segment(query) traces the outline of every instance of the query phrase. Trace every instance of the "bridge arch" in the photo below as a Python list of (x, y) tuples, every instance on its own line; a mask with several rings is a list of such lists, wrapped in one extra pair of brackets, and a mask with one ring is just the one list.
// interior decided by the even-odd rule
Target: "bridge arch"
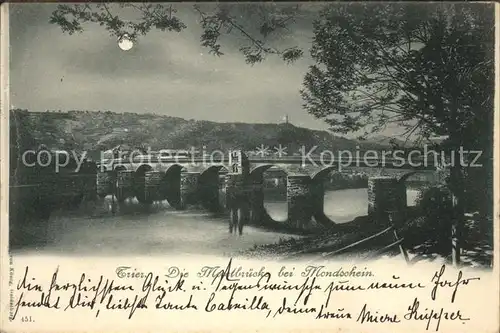
[(115, 171), (126, 171), (128, 170), (126, 166), (122, 165), (119, 165), (115, 167), (114, 170)]
[(114, 172), (116, 176), (115, 181), (116, 181), (115, 186), (115, 192), (116, 198), (118, 202), (124, 202), (127, 198), (135, 196), (135, 172), (130, 170), (124, 165), (119, 165), (114, 168)]
[(251, 169), (249, 173), (251, 178), (258, 178), (263, 176), (264, 172), (274, 166), (277, 166), (274, 164), (265, 164), (263, 165), (259, 165)]
[[(251, 200), (253, 206), (251, 219), (258, 224), (266, 224), (266, 222), (277, 223), (282, 223), (288, 221), (288, 210), (286, 200), (282, 203), (275, 200), (272, 202), (265, 200), (271, 196), (279, 197), (282, 194), (278, 184), (269, 188), (268, 187), (264, 176), (265, 172), (274, 167), (275, 168), (288, 176), (288, 170), (279, 164), (269, 163), (265, 164), (259, 165), (250, 170), (249, 179), (254, 186), (254, 192)], [(286, 194), (286, 183), (285, 181), (285, 196)], [(272, 209), (273, 212), (268, 211)]]
[(153, 171), (154, 168), (153, 167), (151, 164), (144, 163), (137, 166), (134, 171), (137, 175), (138, 174), (144, 173), (149, 171)]
[(132, 170), (132, 166), (129, 164), (124, 164), (118, 163), (111, 166), (111, 170), (116, 171), (123, 171)]
[(205, 169), (201, 172), (200, 177), (203, 177), (212, 174), (219, 174), (220, 171), (224, 170), (225, 172), (229, 172), (229, 168), (223, 165), (212, 165)]
[(181, 201), (180, 187), (181, 181), (181, 174), (186, 168), (179, 164), (170, 164), (167, 168), (163, 173), (161, 183), (160, 191), (162, 199), (166, 199), (170, 206), (178, 209)]
[(311, 193), (313, 197), (312, 201), (313, 207), (313, 217), (316, 222), (323, 225), (328, 226), (334, 225), (337, 223), (325, 215), (324, 208), (325, 184), (324, 185), (326, 176), (330, 175), (333, 170), (338, 168), (335, 166), (330, 166), (322, 169), (312, 174), (311, 179), (312, 179), (311, 186)]
[[(327, 183), (325, 181), (328, 175), (334, 176), (337, 175), (342, 179), (347, 176), (353, 180), (362, 180), (363, 178), (368, 179), (369, 175), (366, 171), (353, 169), (350, 169), (350, 172), (337, 171), (337, 166), (329, 166), (318, 171), (311, 176), (312, 180), (311, 189), (313, 200), (314, 211), (313, 216), (316, 222), (325, 226), (341, 226), (343, 222), (336, 221), (329, 217), (325, 211), (325, 195), (329, 189)], [(367, 187), (367, 184), (363, 181), (360, 187), (355, 187), (352, 189), (361, 189)], [(366, 200), (366, 206), (368, 206), (368, 200)], [(342, 186), (339, 190), (344, 189)], [(347, 189), (351, 188), (350, 185)], [(354, 205), (358, 207), (358, 204)]]
[(422, 174), (429, 173), (422, 170), (414, 170), (416, 171), (411, 171), (404, 174), (402, 176), (398, 178), (398, 181), (401, 183), (406, 181), (412, 176), (418, 174)]
[(320, 170), (315, 173), (312, 174), (311, 179), (314, 181), (321, 181), (325, 179), (323, 178), (330, 174), (333, 170), (337, 169), (337, 167), (335, 166), (330, 166)]
[[(224, 193), (221, 193), (221, 189), (224, 184), (224, 180), (221, 177), (221, 171), (229, 172), (229, 170), (226, 166), (218, 164), (210, 166), (202, 171), (201, 172), (198, 181), (198, 192), (199, 201), (202, 205), (205, 208), (212, 212), (216, 213), (221, 212), (224, 206), (224, 202), (225, 198)], [(221, 198), (221, 194), (222, 194), (222, 201)]]
[(152, 171), (153, 169), (153, 167), (151, 165), (147, 164), (141, 164), (140, 167), (139, 165), (135, 171), (135, 172), (137, 175), (144, 174), (149, 171)]
[(134, 173), (133, 179), (135, 190), (134, 188), (135, 195), (138, 201), (141, 202), (146, 202), (145, 191), (146, 188), (145, 177), (146, 172), (153, 171), (153, 167), (151, 165), (147, 164), (142, 164), (137, 167), (137, 168)]
[(185, 170), (185, 167), (180, 164), (172, 164), (168, 166), (164, 172), (164, 174), (175, 173), (179, 173)]
[[(406, 195), (406, 201), (408, 206), (412, 206), (416, 205), (418, 196), (418, 192), (420, 192), (419, 186), (417, 184), (417, 188), (413, 187), (407, 187), (411, 184), (406, 183), (412, 176), (420, 174), (421, 175), (429, 174), (429, 170), (415, 170), (407, 172), (398, 178), (398, 183), (403, 186), (407, 189), (405, 193)], [(432, 184), (433, 183), (435, 184), (440, 182), (435, 178), (429, 182)]]

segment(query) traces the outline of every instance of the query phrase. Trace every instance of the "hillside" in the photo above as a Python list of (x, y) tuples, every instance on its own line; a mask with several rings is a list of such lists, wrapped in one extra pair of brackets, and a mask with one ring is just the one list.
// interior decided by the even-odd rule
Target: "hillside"
[(360, 142), (333, 135), (329, 132), (297, 127), (291, 124), (218, 123), (207, 121), (186, 120), (181, 118), (148, 114), (79, 111), (59, 112), (30, 112), (26, 110), (12, 110), (11, 115), (11, 149), (16, 150), (15, 147), (34, 148), (42, 144), (52, 149), (61, 149), (96, 152), (106, 150), (121, 144), (133, 147), (150, 147), (154, 150), (171, 148), (176, 149), (188, 149), (192, 147), (199, 149), (206, 147), (207, 151), (218, 149), (224, 150), (238, 148), (251, 152), (261, 145), (272, 147), (280, 145), (287, 146), (287, 153), (291, 154), (298, 151), (304, 145), (308, 150), (317, 145), (317, 152), (327, 149), (332, 151), (349, 149), (354, 151), (358, 146), (362, 149), (381, 149), (384, 145), (368, 142)]

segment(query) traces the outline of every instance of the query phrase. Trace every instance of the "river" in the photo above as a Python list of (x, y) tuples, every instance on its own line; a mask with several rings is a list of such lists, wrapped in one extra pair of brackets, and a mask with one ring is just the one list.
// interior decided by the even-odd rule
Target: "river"
[[(197, 254), (218, 255), (227, 255), (259, 245), (277, 242), (281, 239), (289, 239), (291, 235), (263, 230), (252, 226), (245, 226), (242, 236), (228, 234), (228, 222), (226, 217), (217, 217), (200, 210), (175, 211), (164, 202), (155, 204), (146, 211), (140, 211), (136, 203), (125, 204), (114, 216), (109, 212), (110, 201), (102, 201), (99, 207), (92, 207), (93, 217), (86, 217), (81, 213), (70, 217), (66, 214), (54, 214), (49, 221), (49, 229), (50, 241), (45, 244), (21, 249), (15, 251), (23, 254), (40, 253), (51, 255), (110, 255), (114, 256), (174, 254), (193, 255)], [(331, 219), (339, 223), (347, 222), (358, 216), (367, 215), (367, 189), (346, 189), (348, 190), (330, 191), (325, 194), (325, 213)], [(282, 221), (286, 219), (287, 205), (285, 201), (279, 202), (265, 202), (266, 209), (273, 219)], [(416, 191), (408, 190), (408, 204), (413, 206), (416, 196)]]
[[(343, 223), (351, 221), (356, 217), (368, 214), (367, 213), (368, 207), (368, 197), (367, 188), (362, 189), (351, 189), (332, 191), (326, 191), (324, 199), (324, 213), (333, 221), (339, 223)], [(274, 220), (281, 221), (285, 221), (287, 218), (287, 204), (285, 201), (277, 202), (268, 202), (266, 201), (264, 205), (268, 213)], [(407, 204), (411, 206), (415, 205), (418, 191), (409, 189), (407, 191)]]

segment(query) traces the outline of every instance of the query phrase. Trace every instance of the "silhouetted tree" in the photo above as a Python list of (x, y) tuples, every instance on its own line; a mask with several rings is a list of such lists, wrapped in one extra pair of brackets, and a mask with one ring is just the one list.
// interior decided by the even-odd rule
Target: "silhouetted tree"
[(421, 225), (419, 231), (426, 234), (431, 240), (435, 242), (440, 253), (446, 253), (446, 250), (449, 246), (451, 235), (451, 227), (454, 216), (454, 210), (452, 204), (452, 199), (451, 194), (445, 187), (431, 187), (420, 190), (417, 199), (417, 207), (421, 212), (425, 219), (425, 224)]
[[(333, 130), (344, 133), (362, 131), (362, 137), (381, 130), (393, 122), (406, 129), (405, 135), (419, 133), (423, 139), (433, 135), (444, 135), (449, 137), (440, 147), (450, 153), (464, 147), (483, 149), (491, 145), (494, 78), (494, 18), (492, 5), (460, 4), (363, 4), (335, 4), (322, 12), (314, 25), (314, 37), (311, 54), (316, 62), (309, 70), (304, 79), (304, 88), (301, 92), (304, 100), (304, 106), (309, 113), (329, 124)], [(460, 241), (463, 222), (464, 196), (463, 169), (458, 160), (451, 166), (450, 187), (456, 198), (457, 218), (453, 227), (454, 238)], [(453, 257), (458, 262), (460, 251), (458, 243), (453, 249)], [(484, 132), (486, 139), (478, 139), (478, 131)]]

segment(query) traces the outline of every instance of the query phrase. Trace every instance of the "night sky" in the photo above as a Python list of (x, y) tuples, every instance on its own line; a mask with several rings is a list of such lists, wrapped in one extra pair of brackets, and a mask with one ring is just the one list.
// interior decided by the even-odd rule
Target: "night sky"
[(198, 17), (191, 4), (177, 4), (178, 15), (188, 27), (181, 32), (164, 32), (153, 30), (139, 41), (130, 51), (123, 51), (118, 47), (117, 40), (102, 27), (95, 25), (85, 26), (84, 33), (71, 35), (64, 34), (59, 27), (48, 23), (49, 17), (55, 6), (51, 4), (10, 4), (10, 35), (11, 53), (10, 80), (11, 106), (35, 111), (56, 110), (109, 110), (115, 112), (154, 113), (191, 119), (225, 122), (252, 122), (277, 123), (288, 113), (291, 122), (298, 126), (325, 129), (325, 125), (302, 110), (302, 102), (299, 92), (304, 74), (312, 61), (308, 52), (312, 36), (311, 13), (320, 8), (315, 5), (309, 5), (295, 25), (289, 27), (291, 31), (276, 37), (273, 46), (298, 45), (304, 49), (305, 56), (294, 64), (288, 65), (278, 58), (273, 57), (253, 66), (246, 64), (239, 50), (242, 40), (237, 35), (225, 40), (222, 50), (225, 54), (219, 58), (208, 53), (208, 49), (200, 45), (201, 26), (196, 22)]

